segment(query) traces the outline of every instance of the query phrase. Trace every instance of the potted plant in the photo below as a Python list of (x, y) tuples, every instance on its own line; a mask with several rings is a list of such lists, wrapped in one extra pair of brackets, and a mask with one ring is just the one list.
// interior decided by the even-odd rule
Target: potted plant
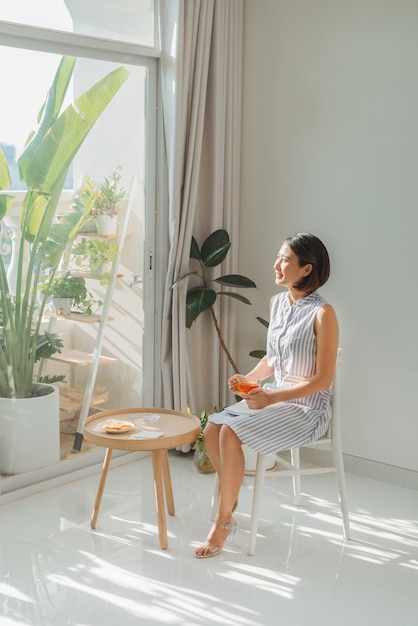
[(119, 252), (118, 246), (107, 239), (89, 239), (82, 237), (80, 241), (74, 245), (71, 251), (72, 255), (72, 262), (75, 269), (100, 278), (105, 281), (110, 277), (109, 268), (112, 262), (116, 259)]
[[(103, 305), (103, 301), (99, 300), (94, 300), (92, 294), (88, 291), (84, 277), (73, 276), (68, 272), (55, 275), (50, 287), (50, 294), (52, 298), (55, 310), (58, 315), (69, 315), (73, 308), (87, 315), (93, 314), (93, 307), (98, 308)], [(43, 289), (43, 284), (41, 290)]]
[(230, 291), (215, 291), (213, 283), (223, 286), (241, 288), (256, 288), (256, 284), (250, 279), (239, 274), (226, 275), (211, 279), (208, 274), (211, 269), (220, 265), (226, 257), (231, 246), (229, 235), (225, 229), (219, 229), (210, 234), (200, 248), (193, 236), (191, 241), (190, 258), (198, 261), (199, 269), (185, 274), (176, 279), (170, 288), (172, 288), (185, 278), (191, 276), (196, 276), (201, 283), (188, 289), (186, 297), (186, 327), (190, 328), (199, 315), (205, 311), (209, 311), (221, 346), (229, 362), (236, 373), (239, 371), (231, 354), (225, 343), (217, 316), (213, 308), (218, 296), (226, 296), (234, 298), (246, 304), (252, 304), (249, 300), (240, 294)]
[(123, 165), (117, 165), (110, 176), (105, 178), (101, 184), (96, 183), (93, 179), (86, 177), (84, 186), (81, 191), (90, 209), (90, 214), (95, 217), (97, 228), (97, 232), (102, 235), (111, 235), (117, 233), (117, 216), (121, 211), (121, 201), (126, 197), (126, 190), (120, 184), (123, 169)]
[[(196, 468), (199, 473), (208, 474), (214, 473), (215, 470), (206, 452), (203, 434), (205, 428), (210, 414), (206, 410), (201, 412), (200, 416), (201, 428), (199, 436), (194, 447), (194, 464)], [(213, 407), (212, 413), (214, 412), (218, 412), (218, 408)]]
[[(230, 291), (216, 291), (213, 287), (214, 282), (222, 286), (241, 288), (256, 288), (256, 284), (250, 279), (239, 274), (225, 275), (215, 278), (210, 278), (209, 273), (211, 269), (220, 265), (226, 257), (231, 246), (229, 235), (226, 230), (220, 228), (207, 237), (200, 248), (193, 236), (191, 241), (190, 258), (198, 262), (199, 269), (182, 275), (173, 282), (171, 289), (186, 277), (193, 276), (198, 278), (200, 283), (188, 289), (186, 297), (186, 327), (190, 328), (199, 315), (205, 311), (209, 311), (221, 346), (234, 371), (239, 372), (238, 368), (224, 340), (214, 306), (218, 296), (227, 296), (232, 297), (246, 304), (252, 304), (249, 300), (240, 294)], [(201, 424), (201, 432), (196, 444), (194, 461), (197, 469), (202, 473), (212, 473), (214, 469), (206, 454), (203, 437), (203, 431), (206, 425), (209, 415), (207, 411), (203, 411), (200, 416)], [(218, 410), (215, 406), (212, 412)]]
[[(0, 337), (0, 448), (1, 470), (7, 473), (17, 473), (34, 469), (59, 461), (59, 412), (58, 389), (34, 383), (34, 371), (40, 343), (55, 351), (47, 333), (41, 331), (42, 316), (51, 292), (52, 282), (66, 247), (76, 234), (83, 212), (76, 207), (57, 222), (54, 215), (69, 168), (78, 150), (95, 122), (128, 77), (127, 69), (121, 67), (108, 74), (63, 111), (62, 106), (73, 72), (76, 58), (63, 56), (39, 117), (39, 127), (30, 135), (27, 145), (18, 160), (20, 178), (27, 187), (20, 218), (21, 233), (19, 241), (15, 284), (10, 283), (0, 255), (0, 296), (1, 304)], [(0, 149), (0, 191), (11, 187), (11, 179), (4, 153)], [(12, 206), (13, 195), (8, 192), (0, 194), (0, 220)], [(38, 288), (41, 274), (48, 271), (47, 284), (39, 299)]]
[(50, 285), (50, 293), (54, 304), (55, 312), (59, 315), (68, 315), (71, 311), (73, 305), (77, 305), (85, 301), (87, 297), (87, 291), (85, 279), (81, 277), (72, 276), (68, 273), (56, 275)]

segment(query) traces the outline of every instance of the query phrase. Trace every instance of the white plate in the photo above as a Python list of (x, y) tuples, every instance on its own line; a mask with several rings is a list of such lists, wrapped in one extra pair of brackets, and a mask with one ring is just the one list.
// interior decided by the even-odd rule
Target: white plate
[(160, 415), (156, 414), (148, 413), (150, 414), (144, 414), (139, 418), (134, 421), (138, 425), (150, 425), (155, 423), (160, 419)]
[(127, 426), (128, 427), (122, 429), (120, 428), (116, 429), (116, 428), (107, 427), (107, 424), (109, 424), (109, 422), (101, 424), (100, 426), (103, 431), (110, 434), (119, 434), (128, 432), (134, 428), (135, 426), (132, 422), (126, 421), (121, 421), (121, 424), (126, 424)]

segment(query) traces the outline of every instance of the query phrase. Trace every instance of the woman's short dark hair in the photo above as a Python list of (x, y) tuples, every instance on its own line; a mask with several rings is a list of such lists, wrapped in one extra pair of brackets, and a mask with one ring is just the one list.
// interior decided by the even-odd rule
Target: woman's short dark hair
[(312, 270), (310, 274), (305, 277), (294, 287), (306, 293), (311, 293), (326, 283), (330, 274), (330, 262), (328, 253), (326, 248), (322, 241), (312, 234), (304, 233), (299, 233), (286, 239), (286, 242), (298, 258), (300, 267), (304, 267), (307, 263), (312, 265)]

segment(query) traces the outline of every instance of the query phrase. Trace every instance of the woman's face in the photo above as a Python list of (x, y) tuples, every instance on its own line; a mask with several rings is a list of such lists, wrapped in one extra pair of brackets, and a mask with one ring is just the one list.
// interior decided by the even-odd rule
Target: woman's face
[(284, 242), (281, 247), (274, 265), (275, 275), (275, 281), (276, 285), (281, 286), (292, 287), (297, 284), (306, 276), (311, 272), (312, 268), (310, 264), (300, 267), (299, 263), (299, 259), (286, 242)]

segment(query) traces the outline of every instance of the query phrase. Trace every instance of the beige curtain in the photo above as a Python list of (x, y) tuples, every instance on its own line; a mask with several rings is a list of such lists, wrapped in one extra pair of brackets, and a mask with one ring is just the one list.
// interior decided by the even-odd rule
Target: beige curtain
[[(188, 403), (195, 414), (216, 404), (222, 406), (228, 401), (226, 379), (232, 372), (220, 347), (209, 313), (202, 314), (188, 331), (185, 325), (185, 301), (187, 288), (193, 283), (181, 282), (172, 290), (168, 289), (174, 279), (191, 269), (189, 254), (192, 234), (200, 244), (216, 228), (225, 228), (231, 236), (232, 247), (225, 264), (217, 269), (218, 275), (237, 271), (242, 63), (243, 0), (160, 0), (162, 56), (162, 87), (164, 126), (168, 169), (169, 219), (167, 238), (169, 248), (167, 278), (164, 296), (161, 358), (162, 386), (162, 404), (167, 407), (183, 410)], [(215, 305), (226, 343), (234, 355), (234, 325), (231, 321), (236, 304), (228, 298), (219, 298)]]

